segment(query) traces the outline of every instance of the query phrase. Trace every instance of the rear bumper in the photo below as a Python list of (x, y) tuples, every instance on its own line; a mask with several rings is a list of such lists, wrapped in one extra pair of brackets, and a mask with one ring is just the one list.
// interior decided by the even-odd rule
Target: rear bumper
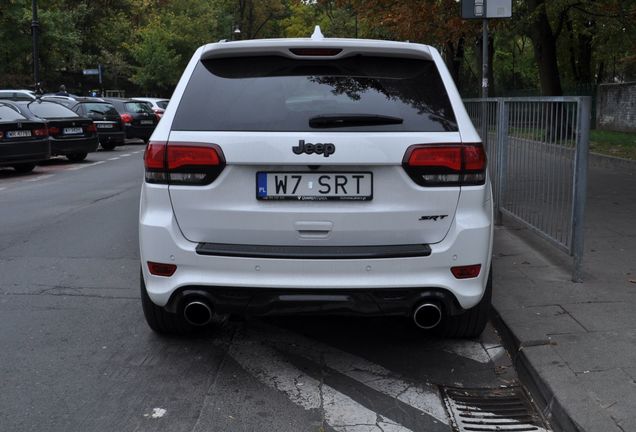
[[(481, 300), (486, 286), (492, 251), (492, 204), (490, 200), (483, 201), (483, 193), (464, 194), (449, 232), (442, 242), (430, 245), (431, 253), (427, 256), (384, 258), (308, 259), (223, 256), (197, 254), (198, 244), (184, 238), (175, 220), (167, 191), (161, 186), (144, 184), (142, 188), (139, 235), (143, 275), (148, 293), (153, 302), (161, 306), (168, 306), (181, 291), (191, 289), (201, 290), (216, 296), (217, 308), (229, 304), (224, 294), (235, 292), (237, 296), (252, 297), (262, 304), (280, 304), (276, 296), (300, 294), (331, 294), (335, 292), (357, 293), (353, 303), (373, 304), (377, 292), (408, 290), (415, 295), (422, 292), (441, 292), (463, 309), (471, 308)], [(450, 266), (481, 264), (483, 269), (477, 278), (458, 280), (451, 274)], [(177, 264), (177, 271), (170, 277), (149, 275), (147, 261)], [(253, 294), (271, 292), (263, 300)], [(387, 314), (384, 307), (376, 306), (381, 314)], [(269, 313), (267, 306), (261, 313)]]
[(99, 144), (99, 142), (96, 134), (95, 136), (91, 137), (56, 139), (51, 139), (51, 153), (54, 155), (64, 155), (72, 153), (88, 153), (97, 151)]
[(265, 316), (276, 315), (300, 315), (321, 314), (371, 316), (410, 316), (416, 305), (424, 301), (433, 301), (443, 305), (445, 311), (454, 316), (462, 310), (453, 296), (447, 291), (439, 289), (412, 288), (404, 289), (288, 289), (188, 286), (179, 289), (173, 293), (165, 307), (169, 311), (175, 313), (183, 309), (185, 299), (204, 298), (212, 305), (217, 313), (228, 314)]
[(145, 141), (149, 139), (152, 134), (154, 130), (155, 126), (145, 127), (129, 126), (125, 126), (125, 135), (127, 139), (136, 138), (141, 139)]
[(32, 163), (42, 161), (50, 158), (51, 154), (51, 147), (48, 140), (38, 140), (36, 141), (24, 141), (9, 143), (0, 143), (0, 166), (10, 166), (19, 163)]
[(100, 132), (98, 129), (98, 139), (100, 143), (108, 144), (110, 143), (120, 145), (124, 144), (125, 137), (125, 133), (122, 131), (104, 132)]

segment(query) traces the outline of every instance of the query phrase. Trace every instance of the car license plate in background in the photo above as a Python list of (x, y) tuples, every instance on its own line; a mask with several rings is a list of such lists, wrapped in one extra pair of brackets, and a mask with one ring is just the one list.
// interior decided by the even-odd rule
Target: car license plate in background
[(6, 134), (7, 138), (29, 137), (33, 136), (32, 135), (30, 130), (20, 130), (16, 131), (8, 131)]
[(101, 129), (102, 128), (112, 128), (115, 126), (111, 123), (96, 123), (96, 127)]
[(257, 200), (303, 200), (307, 201), (316, 200), (371, 200), (373, 195), (372, 172), (357, 172), (353, 173), (339, 172), (258, 172), (256, 180)]
[(83, 133), (83, 129), (80, 127), (72, 127), (68, 128), (64, 128), (62, 132), (66, 135), (75, 134), (81, 134)]
[(142, 120), (141, 119), (140, 124), (145, 125), (152, 125), (153, 123), (153, 121), (151, 120)]

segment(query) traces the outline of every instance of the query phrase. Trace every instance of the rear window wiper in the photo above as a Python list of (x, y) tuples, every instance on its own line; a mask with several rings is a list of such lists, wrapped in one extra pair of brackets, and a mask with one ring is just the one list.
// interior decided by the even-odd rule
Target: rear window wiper
[(403, 120), (402, 118), (390, 116), (371, 114), (332, 114), (328, 115), (321, 115), (313, 117), (309, 119), (309, 126), (313, 128), (334, 128), (341, 127), (364, 126), (402, 124)]

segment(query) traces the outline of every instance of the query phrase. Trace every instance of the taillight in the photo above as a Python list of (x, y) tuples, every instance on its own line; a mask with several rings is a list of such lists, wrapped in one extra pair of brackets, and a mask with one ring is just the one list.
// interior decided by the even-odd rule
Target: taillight
[(166, 143), (150, 142), (147, 147), (144, 155), (145, 173), (146, 182), (151, 183), (182, 185), (204, 185), (209, 184), (216, 179), (224, 167), (225, 163), (221, 149), (217, 146), (200, 146), (189, 143), (172, 143), (168, 146)]
[(84, 126), (84, 128), (85, 132), (90, 133), (94, 133), (98, 130), (97, 129), (94, 123), (90, 123), (90, 124)]
[(49, 135), (54, 136), (58, 135), (61, 133), (61, 129), (57, 127), (53, 126), (54, 127), (49, 127), (48, 130)]
[(2, 131), (0, 131), (0, 139), (3, 139), (4, 137), (4, 132)]
[(480, 275), (481, 264), (475, 264), (473, 265), (461, 266), (451, 267), (451, 271), (455, 278), (460, 279), (476, 278)]
[(409, 176), (420, 186), (446, 186), (479, 185), (484, 184), (486, 176), (486, 155), (481, 143), (473, 144), (427, 145), (416, 145), (409, 148), (405, 155), (403, 166)]
[[(45, 127), (44, 128), (40, 128), (32, 130), (32, 134), (35, 136), (40, 137), (48, 137), (49, 135), (49, 129)], [(0, 137), (1, 139), (1, 135)]]
[(125, 113), (123, 114), (121, 114), (121, 118), (124, 123), (127, 124), (131, 124), (133, 120), (133, 119), (132, 115)]

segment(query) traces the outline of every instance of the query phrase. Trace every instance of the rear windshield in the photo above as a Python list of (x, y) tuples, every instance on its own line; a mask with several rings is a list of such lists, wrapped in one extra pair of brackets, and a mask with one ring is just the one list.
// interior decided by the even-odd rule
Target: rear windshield
[(29, 110), (38, 117), (47, 119), (58, 118), (63, 118), (80, 117), (76, 113), (65, 107), (59, 104), (51, 102), (46, 102), (33, 102), (28, 105)]
[(117, 116), (119, 115), (115, 108), (111, 104), (103, 103), (84, 103), (83, 106), (86, 112), (90, 115), (113, 115)]
[(4, 106), (0, 105), (0, 122), (6, 122), (20, 120), (25, 120), (26, 118), (19, 113), (13, 109), (7, 106)]
[(125, 108), (126, 112), (133, 113), (144, 113), (144, 112), (152, 114), (153, 112), (149, 106), (146, 102), (128, 102), (126, 103), (125, 104)]
[[(364, 56), (360, 55), (337, 60), (299, 60), (276, 56), (242, 57), (204, 60), (198, 63), (188, 84), (175, 116), (173, 129), (191, 131), (207, 130), (230, 131), (315, 131), (317, 127), (337, 127), (336, 131), (365, 131), (434, 132), (457, 131), (457, 124), (445, 89), (434, 62), (428, 60)], [(341, 118), (377, 117), (390, 118), (390, 122), (377, 121), (349, 126), (347, 122), (316, 125), (312, 119), (321, 118), (336, 119)]]

